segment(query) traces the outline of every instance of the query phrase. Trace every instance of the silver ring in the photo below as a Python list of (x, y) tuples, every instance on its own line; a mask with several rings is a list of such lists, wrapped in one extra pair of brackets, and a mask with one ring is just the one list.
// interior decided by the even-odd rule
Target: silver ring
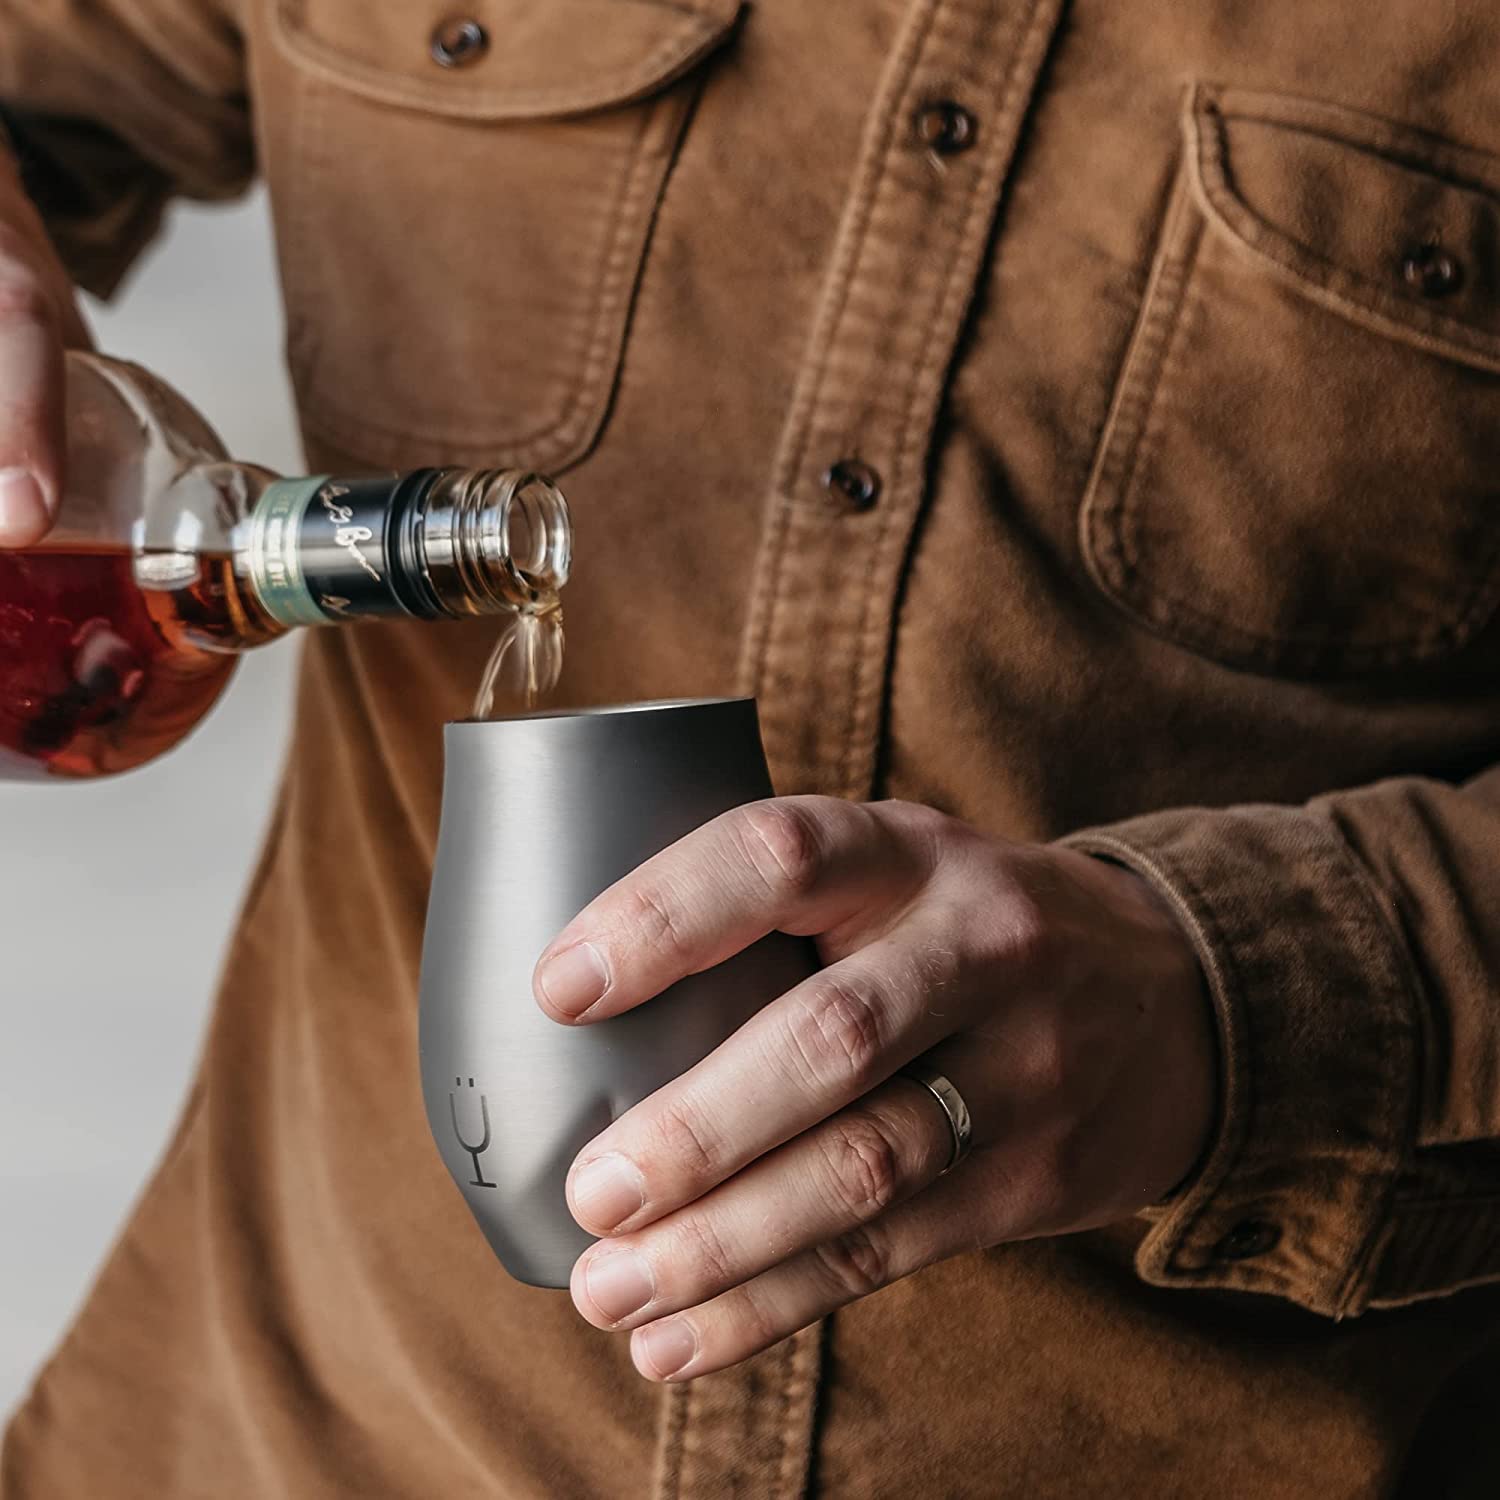
[(953, 1142), (952, 1155), (940, 1176), (950, 1172), (969, 1151), (972, 1137), (972, 1122), (969, 1110), (961, 1094), (948, 1078), (918, 1059), (900, 1070), (899, 1075), (919, 1084), (929, 1091), (942, 1108), (949, 1124)]

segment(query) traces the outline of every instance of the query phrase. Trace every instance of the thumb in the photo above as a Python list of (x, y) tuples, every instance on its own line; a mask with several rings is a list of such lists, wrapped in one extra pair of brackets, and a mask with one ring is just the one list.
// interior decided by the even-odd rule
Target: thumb
[(49, 528), (57, 508), (62, 478), (63, 428), (63, 352), (50, 311), (39, 309), (8, 267), (0, 259), (0, 547), (19, 547), (38, 542)]
[(0, 547), (23, 547), (39, 541), (51, 526), (62, 492), (65, 451), (65, 341), (87, 340), (66, 277), (49, 246), (40, 247), (28, 221), (34, 217), (30, 204), (6, 194), (0, 201)]

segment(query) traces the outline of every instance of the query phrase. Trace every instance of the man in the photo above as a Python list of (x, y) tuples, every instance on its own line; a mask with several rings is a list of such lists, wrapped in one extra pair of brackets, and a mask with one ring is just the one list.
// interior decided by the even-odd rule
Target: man
[[(5, 1498), (196, 1496), (1479, 1496), (1500, 1480), (1500, 1145), (1500, 634), (1493, 448), (1500, 419), (1494, 20), (1407, 1), (1297, 7), (1233, 0), (873, 0), (856, 8), (777, 0), (466, 0), (462, 8), (347, 0), (9, 0), (0, 75), (26, 177), (68, 275), (107, 292), (173, 192), (217, 196), (263, 172), (276, 214), (295, 378), (312, 467), (520, 461), (564, 473), (580, 540), (561, 705), (753, 691), (781, 798), (713, 823), (599, 898), (542, 957), (535, 999), (563, 1025), (614, 1015), (775, 927), (816, 936), (828, 968), (584, 1150), (569, 1182), (574, 1214), (603, 1239), (579, 1261), (570, 1297), (513, 1284), (500, 1272), (424, 1136), (415, 1061), (415, 980), (441, 773), (437, 726), (466, 710), (489, 632), (416, 626), (327, 633), (309, 643), (286, 783), (182, 1124), (74, 1327), (10, 1427), (3, 1458)], [(13, 184), (6, 196), (0, 521), (12, 543), (38, 536), (57, 494), (57, 335), (73, 330), (65, 276)]]

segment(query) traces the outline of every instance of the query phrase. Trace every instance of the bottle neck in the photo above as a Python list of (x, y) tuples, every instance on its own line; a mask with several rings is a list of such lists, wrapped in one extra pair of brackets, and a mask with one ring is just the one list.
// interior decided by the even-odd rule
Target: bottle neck
[(392, 477), (338, 479), (325, 476), (271, 482), (245, 523), (241, 572), (262, 611), (279, 626), (300, 626), (382, 616), (430, 619), (488, 615), (550, 608), (567, 577), (571, 556), (571, 524), (565, 500), (549, 480), (523, 471), (423, 469)]

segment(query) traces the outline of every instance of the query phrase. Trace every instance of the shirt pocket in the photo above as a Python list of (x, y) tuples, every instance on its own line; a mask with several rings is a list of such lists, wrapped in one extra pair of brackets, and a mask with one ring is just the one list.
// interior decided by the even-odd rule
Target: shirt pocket
[(288, 321), (288, 356), (306, 429), (335, 447), (381, 465), (433, 461), (564, 469), (596, 442), (611, 398), (650, 229), (707, 56), (731, 35), (740, 0), (467, 0), (458, 13), (444, 0), (392, 5), (364, 0), (273, 0), (277, 50), (286, 62), (264, 107), (293, 113), (285, 169), (273, 175)]
[(1145, 295), (1083, 502), (1080, 532), (1084, 556), (1098, 586), (1142, 624), (1198, 652), (1243, 669), (1293, 676), (1355, 675), (1437, 661), (1464, 651), (1493, 617), (1500, 595), (1500, 158), (1362, 113), (1285, 95), (1197, 86), (1184, 112), (1184, 152)]

